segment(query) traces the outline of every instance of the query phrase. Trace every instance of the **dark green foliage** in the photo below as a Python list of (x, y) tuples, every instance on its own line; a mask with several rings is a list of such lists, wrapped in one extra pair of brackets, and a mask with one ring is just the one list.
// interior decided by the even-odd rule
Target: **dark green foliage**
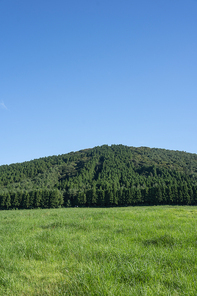
[[(27, 192), (25, 191), (23, 195), (22, 204), (22, 208), (27, 209), (31, 208), (30, 207), (30, 196), (29, 192)], [(39, 207), (39, 206), (40, 205), (36, 206)]]
[(47, 208), (63, 206), (116, 206), (139, 205), (153, 205), (166, 204), (195, 205), (197, 202), (197, 155), (184, 152), (143, 147), (137, 148), (120, 145), (102, 146), (62, 155), (42, 158), (22, 163), (0, 166), (0, 209), (21, 208)]

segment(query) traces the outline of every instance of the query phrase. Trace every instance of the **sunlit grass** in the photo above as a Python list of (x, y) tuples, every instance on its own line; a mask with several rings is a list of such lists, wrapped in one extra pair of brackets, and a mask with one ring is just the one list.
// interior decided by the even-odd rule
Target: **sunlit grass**
[(197, 295), (197, 207), (169, 207), (139, 207), (94, 209), (90, 208), (74, 208), (42, 210), (0, 211), (0, 295)]

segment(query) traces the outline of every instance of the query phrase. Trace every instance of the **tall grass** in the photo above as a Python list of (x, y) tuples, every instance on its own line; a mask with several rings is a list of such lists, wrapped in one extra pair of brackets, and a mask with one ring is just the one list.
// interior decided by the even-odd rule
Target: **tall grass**
[(36, 210), (0, 211), (0, 295), (144, 295), (197, 295), (197, 207), (165, 207), (139, 207), (94, 209), (90, 208), (76, 208)]

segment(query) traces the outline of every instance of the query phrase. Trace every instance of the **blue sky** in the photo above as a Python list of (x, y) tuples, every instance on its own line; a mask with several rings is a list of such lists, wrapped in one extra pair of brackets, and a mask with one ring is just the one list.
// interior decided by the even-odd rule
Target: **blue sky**
[(66, 153), (105, 144), (122, 144), (135, 147), (144, 146), (184, 151), (197, 153), (197, 7), (196, 0), (61, 0), (0, 0), (0, 136), (1, 140), (0, 151), (0, 165), (26, 161), (46, 156)]

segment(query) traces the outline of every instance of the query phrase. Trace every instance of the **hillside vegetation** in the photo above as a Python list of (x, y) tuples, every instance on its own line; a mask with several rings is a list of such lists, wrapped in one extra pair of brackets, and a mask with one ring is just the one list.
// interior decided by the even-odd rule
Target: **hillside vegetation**
[(138, 205), (152, 205), (167, 204), (192, 205), (197, 204), (197, 155), (184, 152), (144, 147), (137, 148), (120, 145), (102, 146), (61, 155), (42, 158), (26, 162), (0, 166), (0, 209), (21, 208), (46, 208), (64, 206), (115, 206)]

